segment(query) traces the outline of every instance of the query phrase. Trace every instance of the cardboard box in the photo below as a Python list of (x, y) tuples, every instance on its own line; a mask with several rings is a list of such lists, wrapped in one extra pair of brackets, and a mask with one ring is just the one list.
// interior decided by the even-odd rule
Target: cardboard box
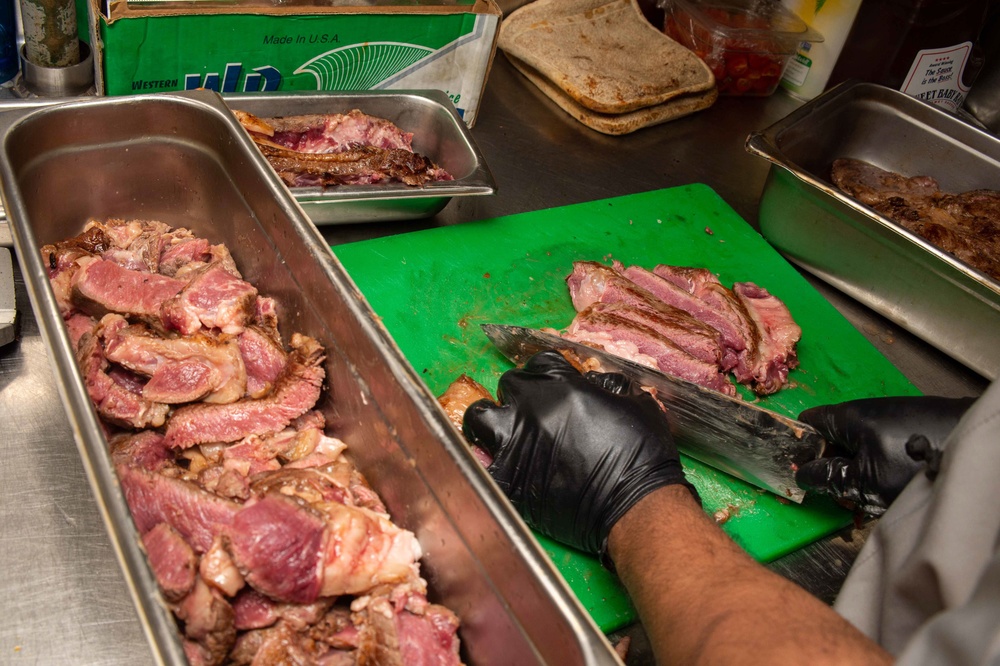
[(469, 127), (473, 125), (494, 54), (501, 13), (494, 0), (463, 0), (447, 5), (405, 5), (350, 7), (313, 6), (306, 4), (263, 5), (191, 2), (92, 1), (93, 39), (98, 76), (97, 93), (112, 96), (203, 88), (226, 92), (350, 91), (384, 89), (438, 89), (447, 93)]

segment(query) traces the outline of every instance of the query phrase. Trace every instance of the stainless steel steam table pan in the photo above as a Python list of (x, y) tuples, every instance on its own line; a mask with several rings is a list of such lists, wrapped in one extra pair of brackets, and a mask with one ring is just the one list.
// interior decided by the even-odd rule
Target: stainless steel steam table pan
[[(349, 93), (232, 94), (223, 96), (230, 107), (265, 117), (311, 114), (344, 113), (356, 108), (370, 115), (388, 119), (407, 132), (413, 132), (413, 150), (426, 156), (453, 175), (455, 180), (429, 183), (419, 187), (396, 183), (328, 187), (292, 188), (292, 194), (315, 224), (324, 225), (401, 221), (430, 217), (442, 210), (455, 197), (489, 195), (495, 192), (495, 180), (469, 131), (445, 93), (437, 90), (415, 91), (372, 91)], [(0, 112), (53, 105), (58, 100), (0, 100)], [(0, 245), (10, 245), (10, 238), (0, 209)]]
[(467, 127), (444, 92), (438, 90), (408, 91), (373, 91), (349, 93), (226, 94), (224, 98), (230, 107), (264, 117), (310, 114), (346, 113), (355, 108), (367, 114), (387, 119), (413, 135), (413, 149), (449, 172), (455, 180), (434, 182), (418, 187), (397, 183), (305, 188), (293, 188), (292, 193), (314, 223), (318, 225), (405, 220), (429, 217), (442, 210), (453, 197), (494, 194), (495, 182)]
[(613, 651), (484, 470), (479, 465), (321, 237), (217, 94), (205, 90), (186, 93), (78, 100), (44, 108), (22, 110), (0, 115), (2, 193), (24, 278), (86, 470), (157, 663), (185, 663), (176, 627), (148, 566), (109, 457), (107, 444), (79, 373), (39, 249), (42, 245), (79, 233), (86, 218), (146, 218), (186, 227), (216, 243), (226, 243), (245, 277), (278, 302), (283, 336), (297, 330), (316, 338), (326, 347), (326, 384), (319, 405), (332, 432), (348, 443), (353, 459), (385, 501), (396, 523), (415, 532), (425, 552), (421, 565), (433, 600), (450, 606), (462, 619), (463, 658), (470, 663), (565, 664), (617, 663)]
[(956, 193), (974, 189), (1000, 189), (1000, 140), (933, 106), (892, 89), (868, 83), (848, 82), (828, 91), (765, 130), (752, 133), (747, 140), (747, 150), (772, 162), (760, 200), (759, 223), (762, 234), (786, 257), (991, 380), (1000, 374), (1000, 284), (838, 190), (830, 180), (831, 163), (838, 157), (856, 158), (908, 176), (934, 176), (943, 191)]

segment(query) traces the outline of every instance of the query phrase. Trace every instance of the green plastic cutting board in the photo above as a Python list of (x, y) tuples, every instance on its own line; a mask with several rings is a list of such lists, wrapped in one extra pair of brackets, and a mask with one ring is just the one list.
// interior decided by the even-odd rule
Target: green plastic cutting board
[[(727, 286), (736, 281), (754, 281), (782, 299), (804, 331), (798, 349), (800, 366), (790, 374), (790, 386), (760, 401), (761, 406), (795, 417), (805, 407), (863, 397), (914, 394), (918, 391), (816, 291), (780, 255), (709, 187), (696, 184), (336, 246), (334, 251), (417, 372), (437, 396), (460, 374), (467, 373), (495, 393), (498, 376), (513, 365), (495, 350), (479, 328), (480, 323), (502, 323), (533, 327), (565, 327), (575, 315), (565, 282), (575, 260), (621, 261), (650, 268), (659, 263), (711, 268)], [(723, 529), (752, 556), (762, 562), (771, 561), (851, 523), (851, 514), (825, 498), (809, 496), (802, 505), (795, 505), (685, 457), (684, 464), (709, 513), (728, 512)], [(539, 536), (540, 543), (602, 631), (611, 631), (635, 620), (635, 613), (620, 582), (593, 558)]]

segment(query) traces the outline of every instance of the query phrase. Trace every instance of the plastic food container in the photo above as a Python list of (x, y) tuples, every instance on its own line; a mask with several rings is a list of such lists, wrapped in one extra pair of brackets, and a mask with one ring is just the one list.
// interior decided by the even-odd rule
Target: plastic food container
[(724, 95), (765, 96), (772, 94), (778, 85), (786, 65), (804, 40), (813, 43), (822, 41), (824, 37), (779, 3), (768, 0), (660, 0), (660, 6), (665, 10), (664, 33), (694, 52), (710, 66), (716, 78), (719, 93)]

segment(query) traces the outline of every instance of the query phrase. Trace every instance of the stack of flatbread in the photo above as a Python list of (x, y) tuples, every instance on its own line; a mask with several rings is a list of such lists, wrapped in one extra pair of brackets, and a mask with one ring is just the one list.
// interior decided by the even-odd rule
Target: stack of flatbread
[(644, 16), (636, 0), (536, 0), (512, 12), (502, 23), (498, 44), (518, 70), (565, 111), (588, 127), (607, 134), (618, 135), (678, 118), (709, 107), (718, 98), (714, 77), (709, 67), (693, 53), (652, 26)]

